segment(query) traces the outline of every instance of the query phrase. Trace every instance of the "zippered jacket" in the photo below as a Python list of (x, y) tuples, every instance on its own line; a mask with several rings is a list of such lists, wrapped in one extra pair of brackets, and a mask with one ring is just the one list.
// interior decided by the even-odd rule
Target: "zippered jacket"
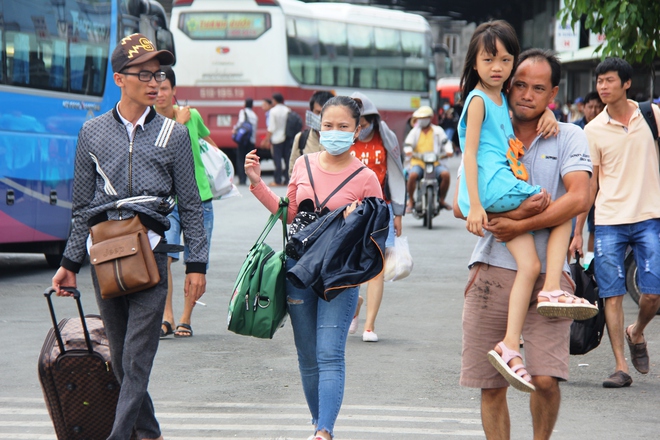
[(343, 214), (346, 206), (337, 209), (310, 224), (294, 235), (290, 239), (298, 255), (302, 255), (296, 264), (287, 273), (288, 280), (297, 288), (312, 288), (318, 296), (329, 301), (348, 288), (358, 286), (374, 278), (383, 270), (384, 250), (389, 228), (390, 214), (386, 201), (376, 197), (366, 197), (345, 219)]
[(152, 107), (145, 120), (143, 128), (136, 128), (132, 143), (115, 107), (106, 113), (86, 122), (79, 133), (76, 152), (72, 204), (72, 227), (61, 266), (78, 273), (85, 256), (89, 227), (101, 221), (126, 219), (138, 214), (144, 226), (162, 236), (170, 226), (167, 216), (173, 209), (176, 195), (185, 241), (190, 250), (186, 272), (205, 273), (208, 256), (208, 245), (203, 224), (203, 210), (195, 177), (193, 157), (187, 127), (158, 114)]

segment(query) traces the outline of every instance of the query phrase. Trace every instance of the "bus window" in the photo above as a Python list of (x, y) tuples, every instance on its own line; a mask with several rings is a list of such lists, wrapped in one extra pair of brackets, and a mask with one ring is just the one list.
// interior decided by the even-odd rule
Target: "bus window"
[(321, 84), (327, 86), (349, 86), (349, 76), (350, 78), (347, 37), (347, 27), (345, 23), (325, 21), (319, 21), (318, 25), (320, 49), (321, 61)]
[[(2, 20), (4, 32), (0, 38), (0, 83), (23, 87), (99, 96), (103, 95), (104, 84), (108, 58), (111, 18), (109, 13), (110, 2), (100, 0), (94, 10), (89, 10), (84, 4), (71, 0), (64, 0), (60, 2), (32, 2), (20, 1), (0, 3), (0, 16)], [(30, 15), (24, 12), (29, 7)]]
[(400, 57), (401, 55), (400, 34), (398, 30), (375, 27), (375, 37), (377, 56), (382, 57), (389, 57), (393, 58)]
[(424, 58), (426, 53), (425, 42), (426, 36), (424, 33), (416, 32), (401, 31), (401, 38), (402, 52), (404, 58)]
[(295, 23), (287, 26), (287, 43), (289, 55), (289, 64), (290, 70), (296, 79), (303, 84), (318, 84), (318, 64), (320, 53), (316, 22), (312, 20), (303, 18), (290, 18)]
[(180, 15), (178, 26), (181, 31), (193, 40), (253, 40), (258, 38), (266, 32), (271, 27), (270, 18), (270, 14), (253, 12), (189, 12)]
[(374, 28), (368, 26), (348, 24), (347, 29), (347, 33), (349, 45), (350, 67), (350, 74), (349, 83), (352, 88), (376, 88), (376, 52), (374, 40)]
[(403, 90), (410, 91), (428, 92), (428, 87), (425, 70), (403, 70)]

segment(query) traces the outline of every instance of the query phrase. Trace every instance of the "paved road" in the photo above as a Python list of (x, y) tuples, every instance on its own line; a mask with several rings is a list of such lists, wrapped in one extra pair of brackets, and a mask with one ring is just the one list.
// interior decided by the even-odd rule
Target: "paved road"
[[(479, 391), (459, 387), (462, 294), (467, 273), (466, 264), (475, 240), (465, 231), (463, 223), (445, 212), (435, 219), (433, 231), (423, 228), (420, 220), (404, 217), (404, 235), (408, 236), (416, 266), (410, 278), (386, 285), (385, 296), (377, 322), (378, 343), (363, 343), (358, 333), (349, 337), (347, 349), (347, 378), (345, 400), (335, 430), (337, 440), (484, 438), (479, 422)], [(167, 440), (306, 439), (311, 433), (298, 373), (290, 325), (279, 331), (271, 341), (234, 335), (226, 330), (227, 305), (233, 282), (246, 252), (265, 224), (267, 213), (243, 186), (243, 198), (215, 202), (216, 216), (208, 290), (202, 300), (209, 306), (196, 308), (193, 318), (194, 338), (187, 340), (169, 338), (162, 341), (156, 358), (150, 389)], [(2, 335), (0, 365), (0, 439), (55, 440), (36, 374), (36, 360), (50, 323), (42, 293), (53, 273), (40, 255), (0, 254), (0, 331)], [(571, 381), (562, 385), (563, 403), (555, 434), (555, 439), (658, 439), (657, 413), (660, 385), (656, 361), (660, 355), (660, 325), (654, 321), (646, 332), (652, 359), (651, 374), (644, 376), (633, 372), (634, 385), (626, 390), (605, 390), (600, 385), (613, 366), (608, 341), (589, 355), (571, 358)], [(532, 438), (527, 396), (512, 389), (509, 396), (514, 439)], [(84, 268), (79, 281), (86, 313), (96, 313), (96, 305), (92, 297), (88, 266)], [(180, 312), (183, 266), (175, 265), (175, 310)], [(75, 316), (74, 302), (58, 297), (56, 304), (60, 317)], [(629, 298), (624, 301), (627, 323), (633, 321), (636, 305)], [(269, 239), (273, 247), (279, 244), (275, 231)]]

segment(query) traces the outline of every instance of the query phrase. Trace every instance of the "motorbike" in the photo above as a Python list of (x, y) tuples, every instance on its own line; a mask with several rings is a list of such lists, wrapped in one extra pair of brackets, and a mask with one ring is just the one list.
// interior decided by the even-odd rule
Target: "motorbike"
[(406, 154), (412, 154), (412, 157), (422, 160), (424, 162), (423, 171), (423, 175), (418, 177), (416, 188), (415, 199), (412, 212), (413, 216), (418, 219), (423, 219), (423, 225), (429, 229), (432, 229), (433, 218), (437, 216), (441, 209), (438, 198), (439, 190), (439, 185), (438, 180), (435, 176), (435, 163), (444, 158), (433, 152), (421, 153), (412, 153), (412, 149), (407, 148)]

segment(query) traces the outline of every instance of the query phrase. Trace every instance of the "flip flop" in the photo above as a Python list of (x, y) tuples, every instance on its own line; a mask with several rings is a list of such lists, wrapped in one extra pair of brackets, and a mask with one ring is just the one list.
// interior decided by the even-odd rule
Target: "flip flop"
[[(167, 321), (163, 321), (161, 327), (160, 334), (160, 338), (163, 338), (172, 334), (174, 334), (173, 328), (171, 323)], [(163, 325), (166, 329), (165, 331), (162, 329)]]
[[(174, 337), (177, 338), (189, 338), (193, 336), (193, 333), (192, 328), (189, 324), (181, 323), (179, 324), (178, 324), (174, 333)], [(178, 333), (183, 333), (181, 334), (176, 334)]]
[(535, 391), (535, 386), (531, 382), (531, 377), (523, 364), (518, 364), (511, 367), (508, 365), (511, 360), (517, 357), (522, 360), (521, 354), (517, 351), (508, 349), (502, 341), (496, 345), (502, 350), (502, 356), (494, 349), (488, 352), (488, 360), (509, 383), (513, 387), (520, 391), (530, 393)]
[[(584, 320), (592, 318), (598, 314), (599, 310), (597, 306), (583, 299), (562, 290), (554, 291), (542, 291), (538, 293), (538, 298), (544, 297), (548, 301), (538, 302), (537, 307), (537, 311), (540, 315), (548, 317), (563, 317), (578, 320)], [(565, 302), (558, 302), (563, 296)]]

